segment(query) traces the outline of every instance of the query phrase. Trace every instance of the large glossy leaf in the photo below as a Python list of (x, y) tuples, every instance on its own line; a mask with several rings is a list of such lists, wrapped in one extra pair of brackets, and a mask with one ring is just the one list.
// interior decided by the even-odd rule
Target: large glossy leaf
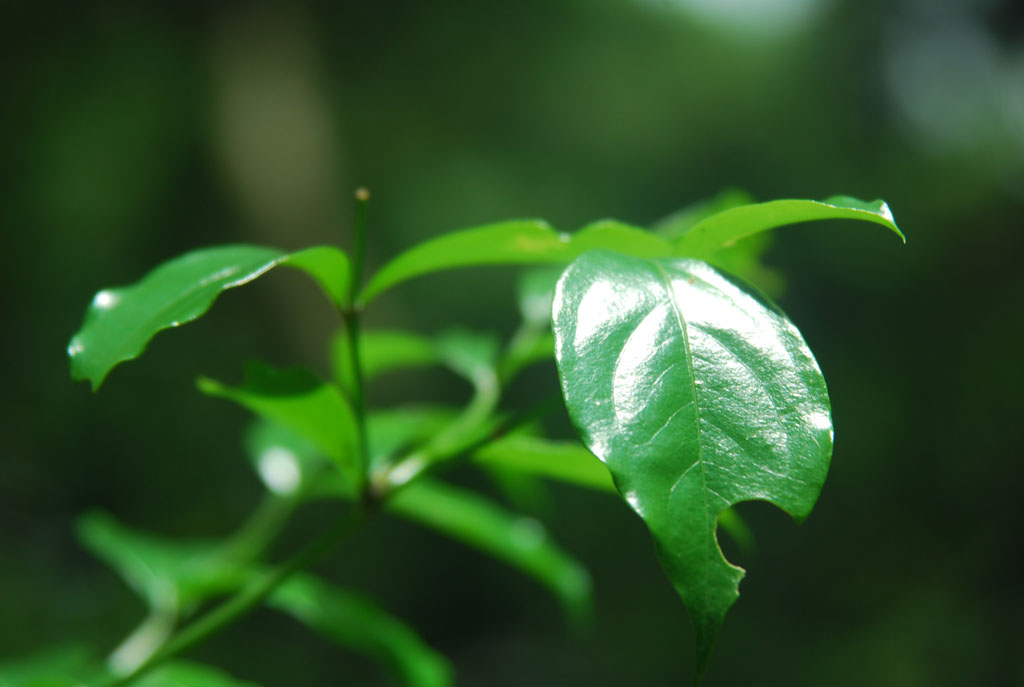
[(815, 220), (836, 219), (862, 220), (879, 224), (886, 227), (905, 240), (903, 235), (896, 225), (888, 205), (880, 200), (868, 202), (847, 196), (834, 196), (822, 201), (786, 199), (733, 207), (707, 217), (694, 225), (674, 241), (674, 252), (678, 255), (706, 259), (738, 240), (756, 233), (782, 226)]
[(341, 305), (346, 296), (349, 269), (348, 258), (340, 251), (326, 245), (288, 254), (275, 249), (246, 245), (230, 245), (197, 250), (162, 264), (131, 286), (97, 292), (89, 308), (82, 328), (71, 340), (68, 347), (72, 377), (76, 380), (89, 379), (95, 391), (114, 366), (141, 354), (153, 336), (161, 330), (185, 324), (203, 315), (222, 291), (248, 283), (278, 265), (287, 265), (304, 271), (314, 278), (333, 301)]
[(645, 257), (656, 257), (670, 254), (670, 247), (667, 241), (642, 230), (612, 221), (602, 221), (587, 226), (575, 234), (559, 233), (542, 220), (517, 220), (459, 231), (429, 240), (401, 254), (388, 263), (368, 282), (359, 299), (362, 304), (368, 302), (387, 289), (414, 277), (456, 267), (496, 264), (567, 264), (587, 250), (602, 248)]
[(267, 599), (267, 604), (294, 617), (317, 632), (348, 648), (374, 659), (390, 670), (402, 684), (411, 687), (446, 687), (453, 684), (452, 670), (447, 660), (423, 642), (413, 630), (362, 595), (327, 583), (307, 574), (298, 574), (285, 582)]
[(703, 673), (724, 614), (736, 599), (743, 570), (726, 562), (715, 537), (719, 516), (734, 503), (755, 499), (773, 502), (799, 520), (808, 515), (824, 481), (831, 455), (832, 433), (829, 402), (822, 374), (798, 331), (781, 313), (745, 292), (701, 261), (687, 259), (645, 260), (598, 251), (582, 256), (563, 274), (553, 306), (557, 358), (567, 409), (585, 444), (610, 468), (619, 492), (651, 529), (663, 566), (689, 611), (697, 637), (698, 673)]
[(421, 478), (396, 492), (387, 503), (388, 510), (428, 526), (481, 550), (522, 570), (549, 588), (561, 601), (572, 617), (584, 617), (589, 609), (590, 595), (590, 579), (585, 569), (561, 550), (550, 538), (541, 524), (533, 519), (511, 514), (482, 496), (437, 481)]
[(240, 387), (230, 387), (212, 379), (202, 377), (198, 381), (198, 388), (204, 393), (234, 401), (255, 413), (295, 432), (310, 442), (321, 452), (332, 459), (341, 469), (343, 474), (353, 485), (358, 484), (359, 474), (356, 424), (351, 408), (336, 386), (322, 381), (307, 371), (298, 368), (276, 369), (258, 361), (250, 361), (246, 367), (245, 380)]

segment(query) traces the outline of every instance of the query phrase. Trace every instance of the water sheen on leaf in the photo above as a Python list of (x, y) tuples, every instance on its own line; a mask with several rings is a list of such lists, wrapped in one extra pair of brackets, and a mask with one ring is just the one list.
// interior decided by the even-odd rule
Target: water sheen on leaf
[(764, 500), (775, 504), (799, 520), (808, 515), (824, 483), (832, 448), (830, 409), (824, 379), (800, 334), (784, 315), (745, 292), (701, 261), (688, 259), (646, 260), (596, 250), (579, 258), (566, 270), (557, 288), (553, 315), (557, 358), (564, 396), (570, 415), (586, 446), (606, 463), (623, 498), (641, 516), (653, 534), (659, 558), (691, 615), (697, 642), (697, 675), (703, 673), (725, 613), (736, 599), (743, 570), (726, 562), (715, 537), (718, 519), (728, 507), (741, 501)]
[(349, 269), (348, 258), (340, 250), (327, 246), (314, 247), (290, 254), (275, 249), (248, 245), (229, 245), (196, 250), (162, 264), (131, 286), (102, 290), (96, 294), (87, 312), (83, 328), (69, 341), (68, 350), (73, 380), (90, 380), (95, 391), (111, 369), (119, 363), (139, 356), (155, 334), (162, 330), (190, 322), (207, 312), (221, 292), (247, 283), (279, 265), (287, 265), (308, 273), (335, 303), (341, 306), (346, 296)]

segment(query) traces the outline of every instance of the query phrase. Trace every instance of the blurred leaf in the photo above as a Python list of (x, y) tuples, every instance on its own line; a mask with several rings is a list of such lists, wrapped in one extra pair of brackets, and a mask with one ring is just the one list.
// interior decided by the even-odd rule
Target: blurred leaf
[(479, 464), (526, 472), (580, 486), (614, 492), (615, 487), (607, 467), (588, 450), (577, 442), (558, 442), (530, 436), (512, 435), (493, 442), (483, 447), (474, 454), (474, 460)]
[(655, 223), (651, 228), (653, 232), (669, 240), (676, 239), (689, 231), (694, 226), (704, 220), (716, 214), (735, 207), (752, 203), (754, 199), (749, 193), (741, 189), (731, 188), (723, 190), (713, 197), (696, 202), (677, 212)]
[(365, 304), (387, 289), (414, 277), (456, 267), (495, 264), (567, 264), (583, 252), (596, 248), (603, 248), (646, 257), (657, 257), (670, 255), (670, 246), (662, 239), (642, 230), (612, 221), (603, 221), (589, 225), (574, 235), (558, 233), (542, 220), (520, 220), (499, 223), (443, 235), (420, 244), (393, 259), (371, 278), (359, 298), (360, 303)]
[(200, 377), (196, 385), (205, 394), (234, 401), (260, 416), (279, 424), (300, 435), (337, 464), (351, 485), (359, 484), (360, 467), (357, 463), (358, 459), (356, 424), (350, 406), (336, 387), (299, 368), (276, 369), (258, 361), (250, 361), (246, 366), (245, 379), (241, 387), (229, 387), (212, 379)]
[(110, 370), (120, 362), (136, 358), (159, 331), (195, 320), (207, 311), (222, 291), (248, 283), (278, 265), (288, 265), (308, 272), (335, 302), (341, 303), (349, 269), (346, 254), (330, 247), (316, 247), (290, 254), (273, 249), (246, 245), (231, 245), (197, 250), (164, 263), (131, 286), (97, 292), (87, 312), (83, 327), (71, 340), (68, 346), (72, 376), (75, 380), (90, 379), (94, 390), (98, 388)]
[(190, 607), (213, 595), (235, 588), (244, 578), (237, 566), (222, 556), (217, 542), (173, 540), (130, 530), (105, 513), (91, 512), (79, 518), (77, 530), (79, 539), (83, 546), (114, 569), (128, 585), (143, 597), (152, 609), (177, 609)]
[[(379, 374), (396, 369), (426, 366), (440, 362), (434, 341), (421, 335), (403, 331), (383, 331), (365, 330), (361, 332), (360, 355), (363, 371), (364, 383), (367, 383)], [(332, 363), (335, 377), (342, 388), (350, 389), (352, 382), (351, 359), (348, 350), (348, 335), (343, 331), (335, 335), (332, 344)]]
[(489, 334), (483, 334), (464, 329), (452, 329), (438, 337), (436, 345), (441, 361), (451, 370), (468, 380), (476, 387), (485, 387), (496, 383), (496, 369), (500, 346), (496, 337)]
[[(473, 460), (483, 466), (526, 473), (582, 487), (615, 493), (616, 489), (608, 468), (585, 447), (576, 442), (551, 441), (543, 438), (523, 435), (512, 435), (488, 444), (474, 454)], [(754, 537), (748, 526), (733, 508), (729, 508), (719, 516), (719, 524), (737, 543), (741, 548), (748, 551), (754, 548)]]
[(256, 683), (238, 680), (220, 669), (188, 661), (175, 661), (157, 668), (132, 683), (138, 687), (259, 687)]
[(451, 668), (446, 658), (429, 647), (406, 625), (363, 596), (329, 584), (307, 574), (300, 573), (285, 581), (267, 600), (268, 605), (292, 616), (315, 631), (348, 648), (374, 659), (389, 669), (403, 685), (411, 687), (442, 687), (454, 684)]
[(480, 495), (439, 482), (421, 478), (397, 491), (387, 503), (388, 510), (433, 528), (483, 551), (520, 569), (533, 577), (553, 591), (573, 618), (585, 617), (589, 611), (591, 589), (589, 576), (584, 568), (558, 548), (548, 535), (542, 524), (533, 519), (511, 514)]
[(380, 465), (403, 449), (428, 439), (450, 424), (458, 415), (457, 411), (449, 408), (434, 406), (408, 406), (382, 410), (377, 410), (370, 413), (367, 419), (368, 441), (373, 462)]
[(86, 648), (79, 646), (65, 646), (46, 649), (25, 657), (0, 663), (0, 687), (79, 687), (84, 684), (100, 680), (105, 674), (105, 670)]
[(554, 292), (557, 282), (563, 270), (559, 268), (538, 268), (525, 271), (520, 277), (517, 283), (517, 302), (522, 316), (525, 323), (546, 328), (550, 326), (551, 308)]
[[(83, 687), (102, 683), (109, 679), (109, 672), (84, 648), (72, 646), (48, 649), (31, 656), (11, 662), (0, 664), (0, 687)], [(257, 687), (256, 683), (239, 681), (221, 670), (189, 661), (177, 660), (157, 668), (132, 683), (140, 687)]]
[(820, 370), (798, 331), (785, 316), (749, 295), (697, 259), (644, 260), (599, 251), (581, 257), (562, 275), (553, 309), (557, 356), (566, 404), (584, 443), (610, 468), (620, 493), (651, 529), (663, 566), (688, 608), (697, 638), (697, 676), (705, 671), (716, 634), (736, 597), (743, 570), (726, 562), (714, 534), (720, 514), (736, 502), (758, 499), (772, 502), (800, 521), (809, 514), (825, 479), (831, 454), (832, 429), (828, 396)]
[(326, 473), (324, 468), (329, 467), (330, 462), (314, 443), (295, 431), (278, 423), (258, 417), (249, 427), (245, 435), (245, 444), (248, 455), (258, 475), (271, 492), (285, 496), (295, 495), (315, 487), (325, 479), (335, 482), (333, 492), (346, 493), (345, 482), (336, 469)]
[(878, 200), (867, 202), (847, 196), (834, 196), (823, 201), (801, 200), (778, 200), (729, 208), (703, 219), (674, 241), (674, 254), (705, 259), (738, 240), (756, 233), (787, 225), (816, 220), (835, 219), (862, 220), (879, 224), (888, 228), (905, 241), (903, 234), (895, 224), (891, 211), (884, 201)]
[(763, 265), (762, 258), (774, 241), (774, 235), (764, 232), (741, 239), (706, 258), (707, 262), (717, 268), (739, 277), (762, 290), (773, 298), (781, 295), (784, 289), (785, 280), (780, 271)]

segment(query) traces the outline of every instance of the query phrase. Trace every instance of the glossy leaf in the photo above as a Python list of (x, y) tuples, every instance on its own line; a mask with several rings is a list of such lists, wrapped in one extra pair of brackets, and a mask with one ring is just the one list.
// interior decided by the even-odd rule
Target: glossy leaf
[(316, 247), (289, 254), (274, 249), (247, 245), (230, 245), (194, 251), (160, 265), (132, 286), (98, 291), (87, 312), (83, 327), (71, 340), (68, 347), (72, 377), (76, 380), (90, 379), (94, 390), (98, 388), (110, 370), (120, 362), (136, 358), (159, 331), (192, 321), (204, 314), (222, 291), (250, 282), (278, 265), (287, 265), (304, 271), (314, 278), (331, 299), (340, 305), (346, 296), (349, 268), (346, 255), (333, 247)]
[(662, 564), (689, 611), (697, 637), (698, 674), (703, 673), (724, 614), (736, 599), (743, 571), (724, 560), (714, 532), (720, 515), (732, 504), (755, 499), (773, 502), (799, 520), (808, 515), (824, 482), (831, 454), (832, 434), (829, 403), (823, 377), (798, 331), (780, 312), (762, 303), (697, 259), (645, 260), (595, 251), (572, 264), (560, 280), (554, 306), (556, 350), (564, 397), (572, 419), (585, 444), (609, 467), (619, 492), (651, 529)]
[(862, 220), (879, 224), (888, 228), (905, 241), (903, 234), (898, 228), (887, 204), (880, 200), (866, 202), (847, 196), (833, 196), (823, 201), (803, 200), (779, 200), (733, 207), (705, 218), (676, 239), (673, 245), (676, 254), (705, 259), (736, 241), (759, 232), (787, 225), (816, 220), (837, 219)]
[(234, 401), (255, 413), (297, 433), (334, 461), (353, 485), (358, 484), (360, 471), (355, 420), (350, 407), (337, 387), (320, 380), (310, 373), (298, 368), (276, 369), (258, 361), (250, 361), (246, 367), (245, 380), (240, 387), (230, 387), (209, 378), (199, 378), (198, 388), (206, 394)]
[(549, 588), (561, 601), (572, 617), (585, 617), (590, 604), (590, 579), (585, 569), (561, 550), (549, 537), (542, 524), (533, 519), (511, 514), (482, 496), (439, 482), (422, 478), (397, 491), (387, 503), (388, 510), (447, 534), (522, 570)]
[(78, 522), (78, 537), (83, 546), (114, 569), (130, 587), (146, 600), (151, 609), (175, 609), (186, 608), (200, 602), (212, 595), (233, 589), (243, 580), (239, 568), (220, 554), (220, 549), (214, 541), (172, 540), (132, 530), (122, 525), (105, 513), (95, 512), (81, 517)]
[(410, 687), (445, 687), (454, 684), (451, 668), (446, 658), (426, 645), (413, 630), (362, 595), (327, 583), (307, 574), (298, 574), (286, 581), (267, 600), (268, 605), (292, 616), (320, 634), (348, 648), (372, 658), (390, 670), (401, 683)]
[(604, 221), (592, 224), (572, 235), (557, 232), (542, 220), (517, 220), (454, 232), (426, 241), (401, 254), (387, 264), (368, 282), (359, 299), (365, 304), (386, 290), (411, 278), (443, 270), (459, 267), (500, 264), (567, 264), (584, 252), (598, 247), (646, 257), (656, 257), (670, 254), (670, 246), (665, 240), (639, 229), (613, 221)]

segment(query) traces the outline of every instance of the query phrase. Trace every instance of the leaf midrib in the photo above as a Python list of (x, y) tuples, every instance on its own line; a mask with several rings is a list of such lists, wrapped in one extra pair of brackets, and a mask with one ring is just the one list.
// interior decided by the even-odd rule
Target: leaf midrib
[[(651, 261), (660, 276), (682, 337), (687, 367), (689, 374), (689, 386), (694, 407), (694, 414), (695, 434), (697, 441), (697, 456), (695, 461), (700, 467), (704, 504), (705, 532), (714, 530), (710, 518), (710, 511), (708, 495), (707, 477), (703, 453), (703, 442), (701, 436), (701, 417), (700, 394), (696, 381), (686, 320), (679, 308), (676, 300), (671, 278), (660, 263)], [(674, 490), (693, 465), (686, 468), (670, 490)], [(702, 547), (706, 562), (711, 558), (707, 547)]]

